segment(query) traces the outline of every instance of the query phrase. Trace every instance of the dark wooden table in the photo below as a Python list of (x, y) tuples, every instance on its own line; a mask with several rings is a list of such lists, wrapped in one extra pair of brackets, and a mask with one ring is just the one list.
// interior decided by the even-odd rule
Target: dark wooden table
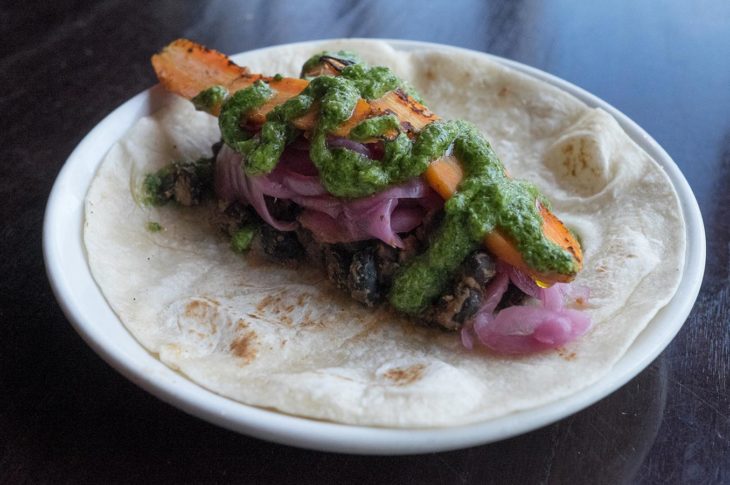
[[(428, 2), (428, 7), (392, 0), (373, 2), (195, 1), (125, 2), (116, 0), (51, 2), (30, 0), (0, 5), (0, 112), (2, 221), (0, 245), (0, 483), (44, 482), (93, 483), (121, 482), (404, 483), (730, 483), (730, 283), (730, 3), (722, 0), (697, 2), (623, 2), (459, 1)], [(182, 35), (229, 53), (306, 39), (345, 37), (407, 38), (451, 44), (504, 56), (558, 75), (605, 99), (643, 126), (673, 157), (694, 190), (705, 218), (708, 240), (708, 263), (703, 287), (691, 316), (673, 343), (637, 378), (601, 402), (556, 424), (507, 441), (454, 452), (404, 457), (362, 457), (314, 452), (277, 445), (229, 432), (193, 418), (143, 392), (111, 369), (83, 343), (61, 313), (45, 277), (41, 253), (42, 215), (51, 184), (68, 155), (83, 136), (116, 106), (155, 82), (148, 60), (151, 52)]]

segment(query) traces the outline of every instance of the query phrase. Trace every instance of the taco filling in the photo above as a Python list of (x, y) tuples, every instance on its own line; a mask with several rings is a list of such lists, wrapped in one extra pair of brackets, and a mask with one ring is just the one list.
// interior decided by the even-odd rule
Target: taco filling
[[(135, 99), (150, 108), (106, 153), (85, 200), (84, 241), (91, 273), (112, 309), (133, 337), (163, 363), (206, 389), (243, 403), (299, 416), (357, 425), (418, 428), (475, 423), (549, 403), (575, 393), (605, 376), (675, 293), (684, 267), (686, 235), (679, 198), (662, 168), (625, 133), (613, 117), (558, 88), (480, 54), (451, 48), (422, 46), (407, 51), (373, 40), (343, 40), (274, 47), (237, 56), (251, 71), (189, 41), (175, 41), (153, 59), (163, 86)], [(398, 77), (341, 52), (357, 52), (371, 65), (388, 65)], [(401, 79), (409, 80), (424, 97), (429, 109)], [(549, 202), (520, 177), (537, 185)], [(283, 73), (269, 78), (253, 72)]]
[(572, 308), (586, 303), (587, 291), (571, 289), (568, 284), (582, 268), (582, 250), (576, 237), (550, 210), (550, 203), (533, 184), (510, 177), (487, 140), (467, 121), (444, 121), (427, 108), (416, 91), (386, 67), (369, 67), (354, 52), (322, 51), (305, 62), (299, 79), (251, 74), (222, 55), (186, 40), (177, 40), (152, 59), (163, 87), (190, 99), (197, 109), (217, 116), (222, 139), (213, 146), (211, 156), (192, 161), (176, 162), (144, 177), (143, 198), (148, 204), (160, 205), (172, 200), (183, 206), (198, 205), (208, 197), (216, 202), (215, 224), (231, 238), (231, 248), (238, 252), (253, 250), (289, 267), (305, 260), (323, 269), (329, 280), (355, 300), (369, 307), (385, 302), (400, 313), (449, 330), (461, 330), (464, 345), (471, 349), (476, 341), (500, 353), (524, 353), (558, 347), (584, 333), (590, 325), (588, 316)]

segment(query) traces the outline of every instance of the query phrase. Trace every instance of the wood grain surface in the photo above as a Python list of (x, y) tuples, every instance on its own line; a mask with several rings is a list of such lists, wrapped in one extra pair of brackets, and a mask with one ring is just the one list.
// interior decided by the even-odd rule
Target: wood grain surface
[[(49, 2), (32, 0), (0, 3), (0, 148), (0, 215), (0, 483), (218, 483), (730, 483), (730, 330), (730, 3), (722, 0), (692, 2), (448, 1), (427, 2), (385, 1), (209, 1), (126, 2), (117, 0)], [(320, 38), (349, 37), (401, 38), (446, 43), (507, 57), (560, 76), (607, 100), (645, 128), (674, 158), (695, 192), (705, 220), (708, 240), (707, 272), (696, 306), (676, 339), (644, 372), (617, 392), (584, 411), (548, 427), (502, 442), (453, 452), (403, 457), (364, 457), (313, 452), (273, 444), (226, 431), (189, 416), (145, 393), (108, 367), (73, 331), (54, 299), (45, 276), (41, 250), (42, 216), (53, 180), (75, 145), (112, 109), (155, 82), (148, 57), (161, 46), (182, 35), (229, 53), (276, 44)]]

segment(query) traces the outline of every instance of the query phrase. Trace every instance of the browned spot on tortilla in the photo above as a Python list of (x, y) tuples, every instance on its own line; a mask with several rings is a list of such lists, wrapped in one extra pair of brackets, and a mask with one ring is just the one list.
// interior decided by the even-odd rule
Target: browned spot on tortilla
[(260, 301), (256, 308), (259, 312), (263, 311), (274, 299), (272, 295), (267, 295)]
[(588, 166), (589, 154), (586, 140), (580, 139), (578, 141), (577, 154), (574, 155), (575, 148), (573, 144), (568, 144), (563, 147), (562, 150), (565, 156), (564, 162), (564, 166), (570, 170), (570, 174), (575, 177), (577, 174), (578, 164), (584, 171)]
[(585, 169), (588, 165), (588, 160), (589, 156), (587, 153), (586, 141), (585, 140), (581, 140), (580, 149), (580, 158), (581, 168)]
[(568, 351), (564, 348), (561, 347), (556, 349), (558, 351), (558, 355), (562, 358), (567, 361), (571, 361), (575, 359), (577, 355), (576, 352), (572, 352), (568, 353)]
[[(307, 291), (297, 292), (297, 305), (302, 305), (307, 302), (318, 297), (323, 296), (319, 293), (321, 292), (311, 293)], [(320, 281), (327, 281), (326, 278)]]
[(294, 305), (290, 305), (286, 307), (285, 306), (284, 310), (286, 313), (290, 313), (294, 310), (295, 306)]
[(282, 298), (281, 294), (276, 296), (271, 296), (268, 300), (264, 298), (257, 308), (260, 311), (267, 307), (269, 311), (276, 315), (282, 313), (285, 309), (282, 305)]
[(578, 168), (584, 170), (588, 167), (588, 163), (590, 156), (588, 152), (587, 142), (582, 139), (578, 140), (577, 154), (575, 154), (576, 148), (571, 142), (562, 147), (562, 151), (565, 156), (563, 160), (563, 164), (569, 171), (572, 176), (576, 177)]
[(327, 327), (324, 321), (320, 320), (315, 320), (310, 317), (312, 316), (306, 316), (299, 322), (299, 326), (305, 328), (325, 328)]
[(435, 74), (431, 69), (427, 69), (425, 73), (426, 78), (429, 80), (433, 80), (436, 78)]
[(498, 93), (499, 98), (500, 97), (504, 97), (509, 94), (509, 89), (505, 86), (503, 87), (502, 87)]
[(293, 322), (291, 317), (287, 316), (289, 315), (284, 315), (280, 317), (282, 322), (283, 323), (288, 326), (291, 326)]
[(303, 317), (299, 322), (299, 326), (305, 327), (312, 326), (315, 324), (312, 318), (312, 310), (308, 309), (305, 313)]
[(255, 332), (251, 330), (246, 332), (234, 340), (230, 345), (230, 350), (234, 355), (242, 360), (245, 365), (253, 361), (257, 354), (257, 350), (256, 346), (258, 338)]
[(404, 368), (393, 368), (384, 373), (384, 378), (391, 380), (395, 384), (401, 386), (407, 385), (419, 380), (422, 376), (425, 368), (425, 364), (417, 364)]
[(249, 327), (249, 323), (242, 319), (239, 319), (237, 322), (237, 327), (239, 330), (243, 330)]
[[(215, 318), (219, 314), (217, 308), (219, 304), (218, 302), (206, 299), (205, 300), (195, 299), (186, 304), (184, 311), (184, 317), (195, 321), (202, 325), (207, 325), (210, 330), (210, 334), (215, 334), (218, 329)], [(206, 335), (199, 332), (190, 330), (194, 333), (197, 333), (201, 336), (205, 337)]]
[(186, 305), (184, 315), (187, 317), (196, 319), (204, 317), (206, 313), (209, 306), (206, 302), (199, 300), (193, 300)]

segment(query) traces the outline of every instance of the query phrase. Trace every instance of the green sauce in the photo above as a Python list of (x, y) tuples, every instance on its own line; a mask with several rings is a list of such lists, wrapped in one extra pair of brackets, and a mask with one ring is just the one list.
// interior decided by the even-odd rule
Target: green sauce
[(537, 203), (547, 206), (547, 202), (532, 184), (508, 178), (501, 163), (489, 144), (473, 126), (461, 121), (431, 123), (428, 128), (435, 125), (440, 129), (433, 136), (433, 143), (440, 146), (453, 144), (454, 155), (460, 160), (465, 173), (457, 193), (445, 203), (445, 217), (440, 229), (431, 242), (427, 250), (396, 275), (389, 298), (394, 307), (404, 312), (414, 314), (421, 312), (436, 297), (440, 295), (464, 258), (482, 242), (487, 233), (498, 228), (513, 240), (526, 263), (539, 271), (554, 271), (565, 274), (575, 272), (575, 263), (571, 254), (545, 237), (542, 231), (542, 220)]
[[(248, 175), (254, 176), (269, 173), (276, 165), (287, 143), (295, 137), (296, 132), (286, 121), (271, 119), (263, 125), (261, 132), (253, 137), (241, 127), (241, 122), (249, 112), (263, 105), (274, 95), (274, 91), (269, 85), (262, 81), (257, 81), (252, 85), (235, 93), (224, 101), (220, 107), (219, 124), (223, 141), (230, 147), (241, 154), (245, 161), (243, 168)], [(202, 92), (193, 99), (207, 100), (214, 97), (211, 88)]]
[[(386, 67), (368, 67), (360, 62), (358, 56), (339, 51), (333, 55), (350, 64), (342, 69), (340, 76), (321, 76), (313, 78), (303, 92), (273, 109), (268, 115), (260, 134), (252, 137), (241, 126), (241, 121), (248, 112), (261, 106), (274, 95), (274, 90), (263, 81), (258, 81), (248, 88), (238, 91), (228, 98), (224, 88), (216, 86), (201, 92), (193, 99), (199, 109), (211, 111), (220, 105), (219, 125), (224, 142), (244, 157), (244, 171), (249, 175), (263, 175), (274, 169), (287, 143), (297, 135), (290, 122), (308, 112), (317, 100), (320, 104), (318, 123), (312, 137), (310, 156), (319, 171), (324, 186), (331, 194), (341, 197), (360, 197), (372, 194), (422, 173), (433, 158), (425, 158), (418, 153), (438, 154), (432, 150), (424, 150), (425, 142), (412, 147), (405, 133), (386, 143), (385, 158), (381, 161), (374, 161), (356, 152), (342, 148), (328, 149), (326, 137), (351, 116), (359, 99), (376, 99), (395, 89), (407, 86)], [(386, 115), (372, 120), (366, 120), (355, 128), (355, 136), (364, 139), (384, 135), (387, 131), (401, 130), (396, 116)], [(326, 53), (320, 53), (305, 64), (303, 72), (310, 70)], [(411, 148), (420, 150), (411, 154)]]
[(172, 200), (176, 200), (176, 184), (180, 182), (180, 178), (185, 178), (187, 192), (191, 197), (187, 205), (198, 203), (200, 198), (213, 191), (213, 163), (215, 156), (208, 158), (202, 157), (193, 161), (174, 161), (155, 172), (147, 174), (142, 182), (141, 201), (144, 205), (153, 206), (161, 206)]
[(388, 92), (397, 89), (402, 83), (400, 79), (389, 69), (385, 67), (379, 66), (369, 68), (362, 64), (353, 64), (343, 69), (341, 73), (342, 78), (347, 79), (353, 83), (359, 92), (361, 97), (368, 100), (377, 99), (381, 97)]
[(252, 224), (244, 226), (236, 231), (233, 235), (231, 241), (231, 247), (234, 252), (243, 253), (249, 250), (252, 244), (253, 239), (258, 228)]
[(465, 214), (460, 211), (456, 211), (451, 214), (447, 214), (438, 231), (432, 239), (427, 250), (415, 258), (395, 276), (388, 298), (393, 307), (405, 313), (412, 314), (418, 314), (434, 299), (443, 293), (444, 286), (450, 281), (454, 273), (461, 263), (470, 253), (476, 249), (479, 243), (470, 236), (469, 232), (464, 230)]
[[(302, 68), (300, 77), (307, 80), (311, 80), (317, 77), (309, 74), (312, 72), (326, 60), (336, 60), (338, 65), (345, 66), (358, 66), (348, 73), (345, 68), (341, 71), (343, 75), (354, 77), (358, 76), (357, 71), (367, 69), (366, 65), (362, 59), (355, 53), (339, 50), (341, 51), (324, 51), (314, 55), (305, 62)], [(369, 76), (381, 76), (384, 78), (381, 84), (385, 85), (385, 78), (396, 83), (395, 87), (386, 88), (382, 93), (398, 88), (420, 103), (424, 105), (424, 100), (413, 86), (406, 81), (398, 79), (394, 74), (384, 67), (376, 67), (371, 69)], [(381, 97), (371, 94), (372, 97), (365, 96), (370, 88), (366, 87), (363, 91), (365, 99), (373, 99)]]
[[(384, 141), (384, 158), (378, 162), (352, 150), (328, 147), (327, 137), (350, 117), (359, 99), (376, 99), (395, 89), (408, 90), (407, 86), (387, 68), (366, 66), (354, 55), (338, 52), (334, 54), (343, 66), (338, 77), (315, 76), (301, 93), (273, 109), (269, 114), (260, 134), (252, 138), (239, 126), (243, 115), (264, 103), (273, 96), (272, 88), (260, 81), (226, 99), (221, 105), (220, 124), (223, 139), (229, 146), (243, 155), (245, 171), (253, 176), (273, 170), (286, 144), (296, 137), (290, 122), (308, 112), (315, 103), (319, 102), (318, 123), (310, 138), (310, 157), (319, 172), (322, 183), (330, 194), (340, 197), (363, 197), (422, 174), (431, 162), (452, 149), (464, 168), (464, 178), (455, 195), (446, 202), (444, 220), (425, 252), (416, 257), (395, 276), (388, 299), (395, 308), (409, 314), (418, 314), (439, 295), (467, 255), (481, 244), (487, 234), (497, 228), (513, 240), (526, 263), (540, 272), (572, 273), (576, 270), (573, 255), (544, 237), (538, 203), (548, 205), (532, 184), (507, 178), (501, 163), (489, 144), (472, 124), (461, 121), (435, 121), (423, 128), (414, 141), (402, 132), (398, 117), (388, 114), (364, 120), (351, 131), (351, 138), (357, 140), (379, 138), (397, 133), (395, 137)], [(201, 106), (217, 106), (221, 93), (204, 92), (195, 97)], [(245, 248), (249, 232), (242, 230), (234, 236), (234, 248)], [(321, 53), (307, 61), (302, 72), (311, 72), (327, 53)]]
[(175, 181), (175, 170), (172, 164), (159, 169), (157, 172), (147, 174), (143, 180), (142, 189), (142, 204), (149, 206), (161, 206), (168, 202), (172, 197)]
[(309, 73), (316, 69), (327, 58), (338, 60), (340, 64), (346, 65), (357, 64), (362, 64), (363, 60), (356, 54), (352, 52), (340, 50), (341, 51), (323, 51), (310, 57), (303, 65), (300, 76), (302, 79), (311, 80), (317, 76), (310, 76)]
[(153, 233), (162, 231), (163, 227), (157, 222), (153, 221), (148, 221), (145, 226), (148, 231)]
[(361, 122), (351, 130), (349, 135), (352, 140), (365, 140), (383, 135), (389, 131), (400, 130), (400, 123), (397, 117), (391, 114), (373, 117), (365, 120)]
[[(385, 157), (382, 161), (374, 161), (354, 151), (342, 148), (328, 149), (326, 137), (351, 116), (357, 102), (360, 98), (380, 97), (388, 91), (399, 87), (401, 81), (385, 68), (367, 68), (361, 65), (351, 65), (343, 69), (341, 77), (323, 76), (314, 78), (301, 93), (276, 107), (270, 112), (259, 136), (249, 139), (240, 126), (241, 116), (264, 103), (273, 95), (272, 89), (262, 81), (236, 93), (222, 105), (220, 123), (224, 142), (244, 156), (244, 168), (249, 175), (260, 175), (273, 170), (287, 142), (294, 138), (290, 122), (308, 112), (316, 101), (320, 103), (318, 123), (312, 135), (310, 157), (319, 171), (322, 182), (329, 193), (341, 197), (360, 197), (369, 195), (406, 180), (423, 172), (431, 159), (410, 155), (411, 143), (403, 133), (393, 141), (386, 142)], [(379, 136), (392, 129), (401, 130), (395, 116), (383, 116), (381, 120), (366, 121), (356, 127), (361, 136)]]
[(228, 96), (228, 90), (222, 86), (213, 86), (203, 91), (191, 99), (196, 109), (196, 110), (203, 111), (213, 114), (220, 110), (222, 105)]

